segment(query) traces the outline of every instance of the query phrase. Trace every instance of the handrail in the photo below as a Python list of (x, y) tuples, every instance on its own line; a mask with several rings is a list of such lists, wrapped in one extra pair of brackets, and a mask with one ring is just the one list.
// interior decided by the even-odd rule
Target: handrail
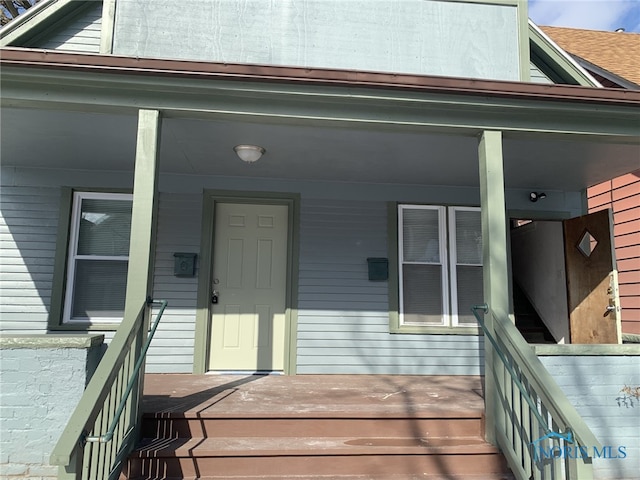
[[(483, 319), (478, 315), (477, 311), (482, 309), (486, 313), (488, 313), (489, 309), (488, 305), (484, 304), (482, 305), (477, 305), (472, 307), (472, 311), (476, 319), (484, 332), (485, 337), (489, 339), (495, 350), (511, 377), (513, 381), (522, 394), (530, 409), (545, 431), (546, 434), (551, 433), (553, 431), (547, 427), (547, 421), (543, 419), (538, 411), (537, 405), (534, 404), (533, 400), (525, 388), (510, 364), (507, 360), (502, 350), (498, 345), (495, 339), (486, 327)], [(567, 435), (566, 439), (569, 443), (573, 443), (573, 437), (571, 429), (569, 428), (566, 433)]]
[[(546, 397), (543, 399), (554, 408), (553, 412), (564, 420), (567, 424), (572, 426), (573, 438), (579, 440), (584, 445), (589, 445), (598, 447), (602, 446), (581, 417), (566, 398), (565, 394), (560, 388), (544, 366), (532, 351), (529, 356), (525, 356), (521, 350), (515, 347), (517, 341), (514, 337), (516, 334), (521, 342), (525, 342), (513, 323), (507, 319), (494, 316), (497, 325), (500, 329), (503, 337), (509, 340), (509, 344), (513, 347), (512, 353), (517, 355), (520, 362), (526, 369), (527, 376), (539, 386), (545, 388), (550, 394), (545, 396), (544, 391), (539, 392)], [(558, 399), (565, 399), (567, 404), (570, 408), (559, 405)], [(481, 305), (480, 309), (486, 308), (489, 312), (489, 307), (485, 305)]]
[[(513, 323), (506, 317), (495, 315), (487, 305), (476, 305), (471, 309), (495, 354), (495, 361), (487, 365), (486, 375), (492, 375), (495, 403), (486, 405), (495, 416), (495, 438), (517, 480), (577, 479), (592, 478), (591, 449), (603, 448), (559, 386), (526, 342)], [(493, 321), (491, 330), (479, 312), (490, 314)]]
[(141, 351), (141, 353), (135, 365), (133, 373), (128, 383), (125, 391), (117, 409), (109, 429), (105, 434), (98, 436), (86, 436), (84, 439), (85, 442), (93, 442), (106, 443), (112, 440), (116, 428), (123, 413), (130, 394), (134, 387), (143, 364), (145, 360), (148, 349), (157, 329), (160, 320), (168, 303), (165, 299), (159, 301), (147, 300), (147, 306), (159, 306), (160, 308), (156, 316), (156, 318), (145, 343)]
[[(149, 345), (168, 302), (147, 298), (138, 309), (126, 314), (115, 334), (50, 456), (50, 464), (59, 466), (58, 480), (75, 480), (116, 479), (120, 474), (122, 463), (137, 441), (142, 393), (142, 380), (140, 376)], [(153, 328), (149, 329), (148, 315), (152, 306), (160, 306)], [(107, 433), (101, 433), (108, 427)]]

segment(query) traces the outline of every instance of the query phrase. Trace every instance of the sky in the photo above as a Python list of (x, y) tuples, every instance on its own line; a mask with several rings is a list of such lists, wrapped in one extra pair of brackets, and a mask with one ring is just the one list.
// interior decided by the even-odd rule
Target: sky
[(528, 6), (529, 10), (529, 16), (537, 25), (567, 27), (597, 30), (614, 31), (619, 28), (624, 28), (626, 32), (640, 33), (640, 0), (529, 0)]

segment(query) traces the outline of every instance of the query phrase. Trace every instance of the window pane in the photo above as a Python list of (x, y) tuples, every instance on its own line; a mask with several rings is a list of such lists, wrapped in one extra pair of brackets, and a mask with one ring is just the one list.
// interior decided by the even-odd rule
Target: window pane
[(456, 251), (458, 264), (469, 264), (482, 265), (482, 240), (481, 217), (480, 212), (476, 211), (467, 211), (455, 210), (456, 232)]
[(483, 268), (480, 266), (458, 266), (456, 271), (457, 275), (457, 293), (458, 323), (476, 325), (476, 321), (470, 309), (475, 305), (480, 305), (484, 303), (483, 286)]
[(438, 265), (403, 265), (403, 301), (402, 310), (404, 323), (434, 324), (442, 324), (443, 320), (442, 287), (442, 267)]
[(81, 255), (128, 256), (129, 252), (129, 246), (132, 202), (128, 200), (98, 199), (86, 199), (82, 200), (77, 253)]
[(76, 265), (76, 270), (72, 311), (72, 318), (94, 318), (98, 317), (121, 318), (123, 314), (125, 301), (128, 261), (77, 260)]
[(426, 209), (402, 209), (403, 238), (403, 261), (408, 262), (421, 262), (440, 263), (439, 224), (438, 210)]

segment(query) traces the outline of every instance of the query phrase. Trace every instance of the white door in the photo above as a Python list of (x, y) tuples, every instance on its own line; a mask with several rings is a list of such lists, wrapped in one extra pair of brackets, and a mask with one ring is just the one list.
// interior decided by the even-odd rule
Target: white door
[(213, 263), (213, 284), (211, 342), (209, 369), (220, 371), (274, 371), (283, 370), (285, 349), (285, 314), (287, 267), (288, 207), (281, 205), (265, 205), (217, 203), (215, 211), (215, 233)]

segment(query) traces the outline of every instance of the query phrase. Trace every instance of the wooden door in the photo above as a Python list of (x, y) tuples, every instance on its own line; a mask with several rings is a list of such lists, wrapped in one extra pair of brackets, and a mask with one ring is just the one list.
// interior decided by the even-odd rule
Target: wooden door
[(218, 203), (215, 212), (215, 235), (213, 261), (213, 286), (215, 298), (212, 308), (211, 345), (208, 369), (220, 371), (283, 371), (285, 344), (285, 317), (288, 225), (288, 207), (280, 205), (229, 204)]
[(608, 210), (603, 210), (591, 214), (564, 221), (564, 240), (571, 344), (604, 344), (621, 343), (621, 333), (616, 264), (612, 232), (612, 213)]

